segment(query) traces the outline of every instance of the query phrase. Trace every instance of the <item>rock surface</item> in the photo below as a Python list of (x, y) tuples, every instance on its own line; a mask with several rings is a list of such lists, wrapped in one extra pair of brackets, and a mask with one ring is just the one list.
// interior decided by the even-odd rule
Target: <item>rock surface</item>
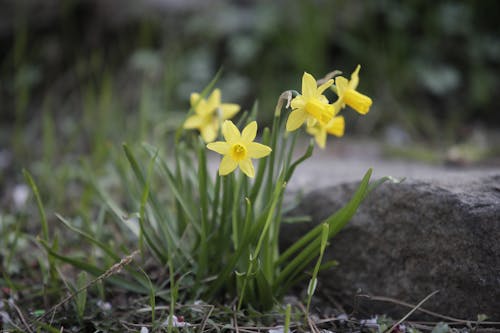
[[(413, 165), (403, 161), (399, 170), (393, 162), (375, 162), (376, 171), (403, 177), (404, 173), (412, 176), (399, 184), (384, 184), (369, 195), (352, 220), (332, 241), (325, 258), (338, 260), (341, 264), (333, 270), (320, 274), (319, 292), (332, 295), (342, 303), (352, 305), (356, 303), (370, 314), (376, 313), (402, 316), (412, 309), (385, 302), (370, 301), (365, 297), (355, 297), (356, 293), (387, 297), (408, 303), (417, 304), (433, 291), (440, 290), (424, 304), (423, 308), (445, 315), (472, 320), (482, 313), (487, 314), (491, 320), (500, 320), (500, 171), (494, 169), (480, 170), (462, 170)], [(336, 160), (323, 158), (315, 161), (298, 172), (296, 183), (291, 187), (296, 190), (306, 185), (319, 188), (304, 196), (293, 214), (311, 216), (314, 223), (318, 223), (346, 203), (354, 192), (357, 182), (338, 183), (327, 179), (327, 173), (348, 176), (362, 168), (363, 164), (341, 158)], [(288, 244), (312, 227), (309, 223), (284, 225), (283, 243)], [(362, 172), (355, 177), (362, 178)]]

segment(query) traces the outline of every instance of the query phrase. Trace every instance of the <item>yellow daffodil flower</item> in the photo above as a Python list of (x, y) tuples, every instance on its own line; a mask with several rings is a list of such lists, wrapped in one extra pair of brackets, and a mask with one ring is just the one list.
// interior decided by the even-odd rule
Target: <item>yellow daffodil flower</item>
[(344, 135), (345, 121), (343, 116), (334, 116), (328, 123), (318, 122), (317, 121), (315, 125), (307, 127), (306, 131), (314, 137), (316, 142), (320, 148), (324, 149), (326, 144), (327, 135), (330, 134), (335, 136), (340, 137)]
[(224, 176), (234, 171), (239, 166), (243, 173), (252, 179), (255, 174), (254, 168), (251, 159), (264, 157), (270, 154), (271, 148), (265, 145), (259, 143), (253, 142), (256, 136), (257, 130), (257, 124), (255, 121), (251, 122), (245, 127), (241, 133), (232, 121), (226, 120), (222, 125), (222, 133), (226, 141), (220, 141), (209, 143), (207, 148), (223, 155), (219, 168), (219, 175)]
[(191, 107), (194, 107), (195, 114), (187, 118), (183, 126), (186, 129), (196, 129), (200, 131), (202, 137), (205, 142), (212, 142), (217, 138), (221, 121), (232, 118), (240, 110), (240, 106), (236, 104), (226, 103), (221, 103), (221, 93), (219, 89), (215, 89), (207, 99), (201, 98), (200, 94), (196, 93), (191, 94), (190, 99)]
[(355, 70), (351, 75), (351, 79), (349, 81), (344, 77), (340, 76), (335, 78), (335, 91), (340, 98), (334, 103), (338, 105), (343, 108), (346, 104), (352, 108), (360, 114), (364, 114), (368, 113), (369, 109), (372, 104), (371, 98), (363, 94), (359, 93), (356, 89), (359, 82), (359, 78), (358, 74), (360, 69), (360, 65), (358, 65)]
[(331, 79), (324, 83), (318, 87), (315, 79), (310, 73), (304, 72), (302, 80), (302, 95), (299, 95), (292, 99), (291, 103), (292, 111), (287, 119), (286, 128), (287, 131), (293, 131), (299, 128), (306, 120), (308, 126), (313, 126), (317, 121), (321, 121), (327, 123), (331, 120), (334, 114), (334, 107), (330, 105), (327, 99), (323, 94), (324, 91), (332, 85), (334, 81)]

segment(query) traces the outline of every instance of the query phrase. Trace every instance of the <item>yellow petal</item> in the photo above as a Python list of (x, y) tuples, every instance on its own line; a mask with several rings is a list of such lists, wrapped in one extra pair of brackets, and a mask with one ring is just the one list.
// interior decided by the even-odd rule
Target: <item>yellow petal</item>
[(255, 121), (251, 121), (243, 130), (241, 136), (241, 140), (245, 143), (249, 143), (253, 141), (255, 139), (257, 131), (257, 122)]
[(317, 101), (318, 99), (321, 103), (326, 104), (330, 103), (329, 102), (327, 98), (325, 98), (327, 97), (323, 95), (319, 95), (317, 98)]
[(319, 123), (315, 124), (317, 125), (311, 127), (307, 127), (307, 132), (313, 136), (314, 136), (315, 140), (319, 147), (323, 149), (325, 147), (326, 139), (326, 131), (324, 126), (323, 126)]
[(359, 63), (355, 70), (351, 75), (351, 79), (349, 83), (349, 87), (352, 89), (356, 89), (359, 83), (359, 76), (360, 66)]
[(240, 111), (240, 106), (236, 104), (225, 103), (220, 105), (220, 109), (222, 114), (222, 119), (225, 120), (232, 118), (234, 115)]
[(327, 126), (326, 131), (330, 134), (340, 137), (344, 135), (345, 125), (345, 121), (343, 116), (338, 116), (333, 118)]
[(292, 109), (293, 110), (297, 109), (302, 108), (306, 105), (306, 102), (303, 96), (299, 95), (292, 99), (290, 104)]
[(200, 94), (198, 93), (191, 93), (190, 98), (190, 103), (192, 107), (196, 106), (196, 105), (200, 99)]
[(261, 158), (266, 156), (270, 154), (272, 150), (271, 149), (271, 148), (263, 144), (258, 143), (254, 142), (252, 142), (248, 144), (247, 145), (248, 156), (251, 158)]
[(220, 89), (215, 89), (208, 98), (207, 101), (207, 106), (211, 111), (215, 109), (220, 106), (221, 102), (221, 94)]
[(349, 83), (347, 79), (345, 77), (339, 76), (340, 77), (336, 77), (335, 81), (336, 89), (336, 93), (338, 94), (339, 98), (343, 98), (344, 92), (349, 89)]
[(254, 167), (251, 160), (249, 159), (244, 159), (239, 162), (239, 166), (243, 173), (247, 175), (248, 177), (253, 178), (255, 175)]
[(200, 133), (201, 131), (201, 135), (204, 141), (208, 143), (213, 141), (217, 138), (218, 132), (218, 126), (211, 125), (207, 125), (203, 127), (202, 127)]
[(212, 142), (207, 144), (207, 148), (220, 154), (225, 155), (229, 152), (229, 146), (226, 142), (220, 141), (216, 141), (218, 142)]
[(306, 129), (307, 133), (312, 134), (310, 135), (316, 136), (320, 129), (320, 126), (318, 126), (314, 125), (316, 126), (308, 126)]
[(307, 119), (307, 126), (308, 128), (313, 127), (316, 125), (318, 120), (314, 117), (310, 116)]
[(333, 112), (333, 116), (337, 115), (341, 110), (343, 102), (341, 99), (338, 99), (338, 100), (331, 104), (331, 108)]
[(322, 127), (315, 136), (315, 140), (318, 145), (321, 149), (324, 149), (326, 145), (326, 142), (327, 136), (326, 132)]
[(335, 80), (331, 79), (329, 80), (321, 85), (321, 86), (317, 88), (317, 95), (320, 95), (327, 89), (331, 86), (333, 85), (334, 81)]
[(203, 117), (211, 117), (213, 113), (214, 109), (210, 109), (205, 99), (200, 99), (198, 103), (196, 105), (195, 110), (196, 114), (197, 114)]
[(228, 143), (232, 142), (239, 141), (241, 137), (240, 132), (233, 122), (229, 120), (225, 120), (222, 126), (222, 132), (225, 139)]
[(228, 174), (232, 172), (237, 168), (238, 164), (238, 162), (232, 159), (230, 156), (227, 155), (222, 158), (219, 168), (219, 175), (223, 176)]
[(307, 117), (307, 113), (302, 109), (298, 109), (291, 112), (287, 120), (286, 127), (286, 131), (293, 131), (297, 129), (305, 122)]
[(193, 116), (188, 117), (182, 126), (186, 129), (196, 129), (200, 128), (203, 124), (203, 118), (197, 115), (193, 115)]
[(306, 72), (304, 72), (302, 80), (302, 95), (306, 98), (316, 97), (317, 88), (317, 85), (316, 81), (312, 75)]

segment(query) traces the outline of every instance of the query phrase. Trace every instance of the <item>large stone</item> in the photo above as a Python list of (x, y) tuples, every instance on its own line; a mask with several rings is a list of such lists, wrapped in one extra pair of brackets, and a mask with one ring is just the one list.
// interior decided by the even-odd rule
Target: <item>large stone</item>
[[(358, 293), (388, 297), (401, 301), (416, 304), (436, 289), (440, 291), (424, 304), (423, 308), (446, 315), (473, 320), (479, 314), (487, 314), (491, 319), (500, 320), (500, 172), (490, 171), (457, 176), (443, 171), (439, 180), (429, 180), (431, 173), (423, 180), (408, 179), (399, 184), (384, 184), (370, 194), (360, 207), (353, 219), (332, 241), (326, 255), (327, 259), (337, 259), (341, 264), (330, 271), (320, 274), (319, 293), (333, 293), (346, 304), (353, 304), (358, 301), (362, 310), (366, 306), (368, 313), (385, 313), (395, 316), (402, 316), (411, 309), (384, 302), (375, 302), (363, 297), (354, 297)], [(292, 214), (309, 214), (314, 223), (318, 223), (346, 203), (356, 188), (355, 181), (321, 188), (306, 195)], [(284, 225), (283, 243), (288, 244), (312, 227), (309, 223)], [(313, 174), (316, 179), (322, 177), (319, 171)]]

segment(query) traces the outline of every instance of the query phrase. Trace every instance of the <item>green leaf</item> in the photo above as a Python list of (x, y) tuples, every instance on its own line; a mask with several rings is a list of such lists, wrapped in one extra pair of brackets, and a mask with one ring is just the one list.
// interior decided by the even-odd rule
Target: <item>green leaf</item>
[(76, 287), (77, 296), (76, 294), (75, 299), (75, 303), (77, 311), (77, 315), (80, 320), (82, 320), (84, 315), (86, 305), (87, 295), (87, 291), (86, 287), (87, 283), (87, 273), (85, 272), (80, 272), (78, 275)]
[[(56, 258), (77, 268), (85, 271), (91, 274), (96, 277), (103, 275), (107, 271), (89, 263), (85, 261), (76, 259), (71, 257), (62, 255), (56, 252), (44, 241), (40, 240), (43, 247), (48, 251), (50, 255)], [(121, 288), (131, 291), (143, 294), (147, 294), (149, 290), (147, 282), (142, 279), (135, 283), (127, 280), (120, 276), (114, 275), (106, 278), (106, 280), (113, 284), (114, 284)]]
[(298, 165), (310, 157), (311, 157), (314, 150), (314, 142), (311, 140), (307, 149), (306, 152), (289, 167), (285, 176), (284, 179), (285, 182), (288, 182), (292, 176), (295, 170)]
[(267, 279), (263, 270), (259, 267), (256, 274), (256, 279), (258, 290), (258, 301), (261, 305), (263, 310), (270, 310), (274, 304), (274, 300), (273, 295), (275, 294), (272, 289), (271, 285)]
[[(162, 240), (153, 233), (149, 233), (148, 227), (142, 230), (147, 242), (151, 247), (154, 253), (160, 258), (163, 263), (166, 263), (167, 259), (166, 252), (170, 249), (174, 249), (179, 250), (187, 261), (192, 263), (193, 260), (190, 254), (181, 243), (179, 237), (173, 228), (173, 220), (172, 215), (167, 208), (160, 204), (153, 193), (149, 192), (148, 199), (154, 212), (155, 212), (158, 221), (161, 221), (160, 228), (163, 232), (161, 235), (163, 235), (167, 238)], [(146, 186), (147, 182), (145, 177), (134, 155), (128, 146), (125, 143), (123, 146), (125, 153), (137, 179), (142, 187)], [(157, 156), (157, 149), (149, 145), (146, 150), (150, 155), (151, 158)], [(159, 157), (154, 159), (156, 165), (160, 163), (168, 170), (168, 166)], [(169, 185), (170, 185), (173, 177), (170, 172)], [(178, 194), (178, 189), (174, 189), (170, 186), (169, 186), (173, 191), (176, 190)]]
[(38, 188), (33, 178), (29, 172), (25, 169), (23, 169), (22, 172), (25, 179), (28, 184), (32, 190), (33, 193), (35, 197), (39, 213), (41, 219), (42, 229), (42, 233), (44, 240), (49, 241), (49, 237), (48, 224), (46, 216), (45, 211), (41, 198)]
[[(194, 198), (189, 199), (189, 193), (184, 193), (183, 189), (179, 185), (171, 170), (163, 159), (159, 158), (156, 161), (156, 163), (160, 168), (162, 170), (169, 189), (171, 190), (174, 196), (179, 203), (183, 210), (183, 212), (188, 218), (192, 225), (199, 234), (201, 232), (201, 228), (198, 222), (198, 220), (193, 214), (194, 211), (196, 213), (198, 205), (192, 201)], [(154, 155), (157, 152), (150, 145), (144, 144), (144, 147), (150, 155)]]
[[(300, 250), (289, 263), (285, 265), (284, 269), (280, 272), (274, 285), (275, 288), (283, 288), (285, 291), (289, 286), (287, 281), (292, 281), (296, 275), (300, 273), (316, 256), (321, 246), (321, 240), (317, 238), (322, 234), (322, 225), (318, 225), (296, 242), (279, 257), (278, 264), (282, 264), (289, 258)], [(349, 202), (342, 208), (323, 222), (329, 225), (328, 239), (330, 239), (338, 233), (341, 229), (350, 219), (354, 214), (362, 201), (365, 197), (368, 189), (368, 184), (372, 171), (370, 168), (366, 173), (357, 190)]]
[(93, 236), (71, 225), (71, 223), (63, 217), (57, 213), (56, 212), (56, 217), (69, 229), (74, 232), (82, 236), (93, 244), (95, 245), (102, 250), (110, 257), (115, 261), (119, 261), (120, 260), (120, 256), (119, 255), (115, 253), (115, 251), (103, 243), (98, 240)]

